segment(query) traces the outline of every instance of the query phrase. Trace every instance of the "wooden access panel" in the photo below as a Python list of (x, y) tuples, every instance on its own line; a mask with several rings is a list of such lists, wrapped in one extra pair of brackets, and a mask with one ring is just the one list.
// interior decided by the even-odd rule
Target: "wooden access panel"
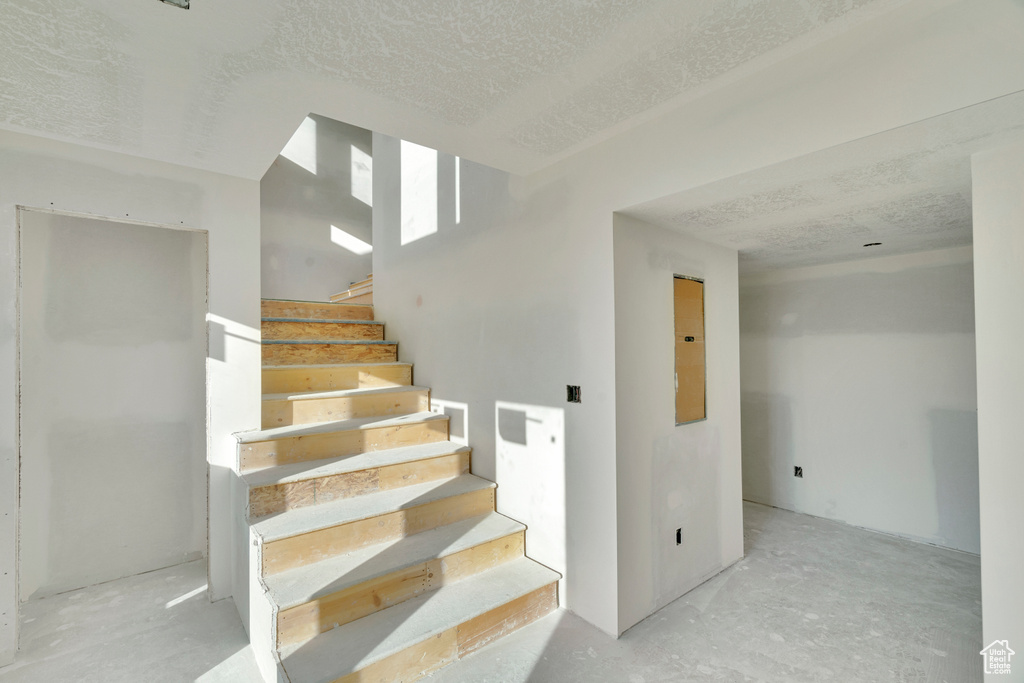
[(677, 276), (674, 280), (675, 372), (676, 388), (676, 424), (706, 419), (706, 380), (704, 318), (704, 282)]

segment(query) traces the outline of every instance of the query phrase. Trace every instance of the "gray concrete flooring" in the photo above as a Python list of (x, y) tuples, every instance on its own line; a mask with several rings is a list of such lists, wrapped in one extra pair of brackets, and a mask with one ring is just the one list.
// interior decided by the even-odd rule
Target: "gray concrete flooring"
[[(981, 680), (980, 564), (976, 556), (932, 547), (815, 518), (748, 503), (744, 505), (746, 558), (626, 632), (619, 640), (612, 639), (570, 613), (562, 610), (428, 677), (429, 683), (561, 683), (607, 681), (630, 683), (693, 681), (864, 682), (898, 681), (964, 683)], [(205, 565), (192, 563), (28, 603), (22, 609), (22, 649), (16, 664), (0, 669), (0, 683), (79, 681), (144, 681), (259, 682), (256, 665), (231, 601), (210, 604), (204, 597)]]

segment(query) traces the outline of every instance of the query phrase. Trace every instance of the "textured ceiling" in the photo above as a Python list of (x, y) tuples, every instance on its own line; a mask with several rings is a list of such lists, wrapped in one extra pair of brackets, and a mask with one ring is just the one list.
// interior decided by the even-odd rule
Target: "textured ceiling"
[[(971, 244), (971, 153), (1024, 139), (1024, 93), (1017, 93), (971, 107), (636, 206), (622, 213), (739, 250), (741, 271), (747, 273), (770, 269), (834, 262)], [(864, 243), (881, 242), (882, 246), (865, 248)]]
[(697, 96), (739, 75), (747, 75), (905, 2), (901, 0), (483, 0), (195, 0), (187, 12), (153, 0), (6, 0), (0, 8), (0, 127), (248, 177), (260, 177), (304, 115), (311, 110), (443, 148), (436, 140), (459, 140), (464, 155), (474, 159), (473, 141), (486, 141), (488, 149), (475, 157), (492, 165), (519, 172), (533, 170), (581, 148), (662, 105)]

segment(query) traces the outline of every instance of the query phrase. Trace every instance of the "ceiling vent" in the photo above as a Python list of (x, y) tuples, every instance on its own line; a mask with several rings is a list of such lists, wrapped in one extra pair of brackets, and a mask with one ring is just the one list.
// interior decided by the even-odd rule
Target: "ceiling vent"
[(189, 4), (190, 0), (161, 0), (161, 2), (185, 9), (189, 9)]

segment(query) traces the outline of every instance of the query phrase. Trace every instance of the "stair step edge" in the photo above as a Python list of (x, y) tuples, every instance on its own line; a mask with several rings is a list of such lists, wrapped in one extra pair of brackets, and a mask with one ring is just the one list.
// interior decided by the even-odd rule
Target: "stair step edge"
[[(327, 301), (300, 300), (296, 299), (283, 299), (261, 298), (261, 301), (308, 304), (325, 305), (329, 306), (334, 305), (338, 305), (333, 302)], [(364, 306), (371, 307), (371, 304), (344, 304), (342, 305)]]
[(234, 435), (239, 444), (243, 444), (287, 438), (328, 434), (334, 432), (380, 428), (440, 420), (447, 420), (448, 416), (425, 411), (405, 415), (383, 418), (377, 416), (285, 426), (239, 432)]
[(280, 653), (285, 670), (293, 681), (324, 683), (369, 666), (379, 661), (557, 581), (561, 577), (557, 573), (525, 557), (424, 594), (321, 634), (306, 642), (281, 648)]
[(396, 366), (407, 366), (411, 367), (413, 363), (394, 361), (380, 361), (378, 362), (332, 363), (310, 364), (278, 365), (263, 365), (261, 370), (268, 371), (280, 371), (310, 369), (361, 367)]
[(329, 319), (307, 318), (261, 317), (261, 322), (287, 322), (310, 323), (345, 324), (370, 325), (374, 325), (381, 326), (385, 324), (383, 321), (369, 320), (345, 319)]
[(332, 345), (397, 345), (398, 341), (388, 340), (329, 340), (325, 339), (279, 340), (270, 340), (264, 339), (260, 341), (264, 345), (282, 345), (286, 344), (305, 345), (321, 345), (325, 344)]
[(296, 508), (251, 521), (250, 525), (254, 533), (265, 543), (271, 542), (362, 520), (448, 498), (483, 490), (496, 488), (496, 484), (471, 474), (463, 474), (456, 477), (363, 494), (322, 504)]
[(450, 441), (434, 442), (368, 452), (328, 459), (305, 461), (297, 463), (270, 467), (242, 474), (241, 478), (250, 488), (254, 488), (299, 482), (323, 477), (424, 460), (471, 451), (469, 447)]
[[(361, 583), (435, 559), (445, 557), (525, 530), (526, 526), (494, 511), (414, 535), (393, 540), (264, 577), (269, 597), (281, 611), (348, 589)], [(395, 554), (391, 562), (381, 560), (390, 550)]]
[(262, 401), (293, 401), (352, 397), (381, 394), (430, 391), (428, 387), (412, 385), (394, 385), (396, 386), (373, 387), (363, 387), (351, 389), (324, 391), (268, 394), (262, 395)]

